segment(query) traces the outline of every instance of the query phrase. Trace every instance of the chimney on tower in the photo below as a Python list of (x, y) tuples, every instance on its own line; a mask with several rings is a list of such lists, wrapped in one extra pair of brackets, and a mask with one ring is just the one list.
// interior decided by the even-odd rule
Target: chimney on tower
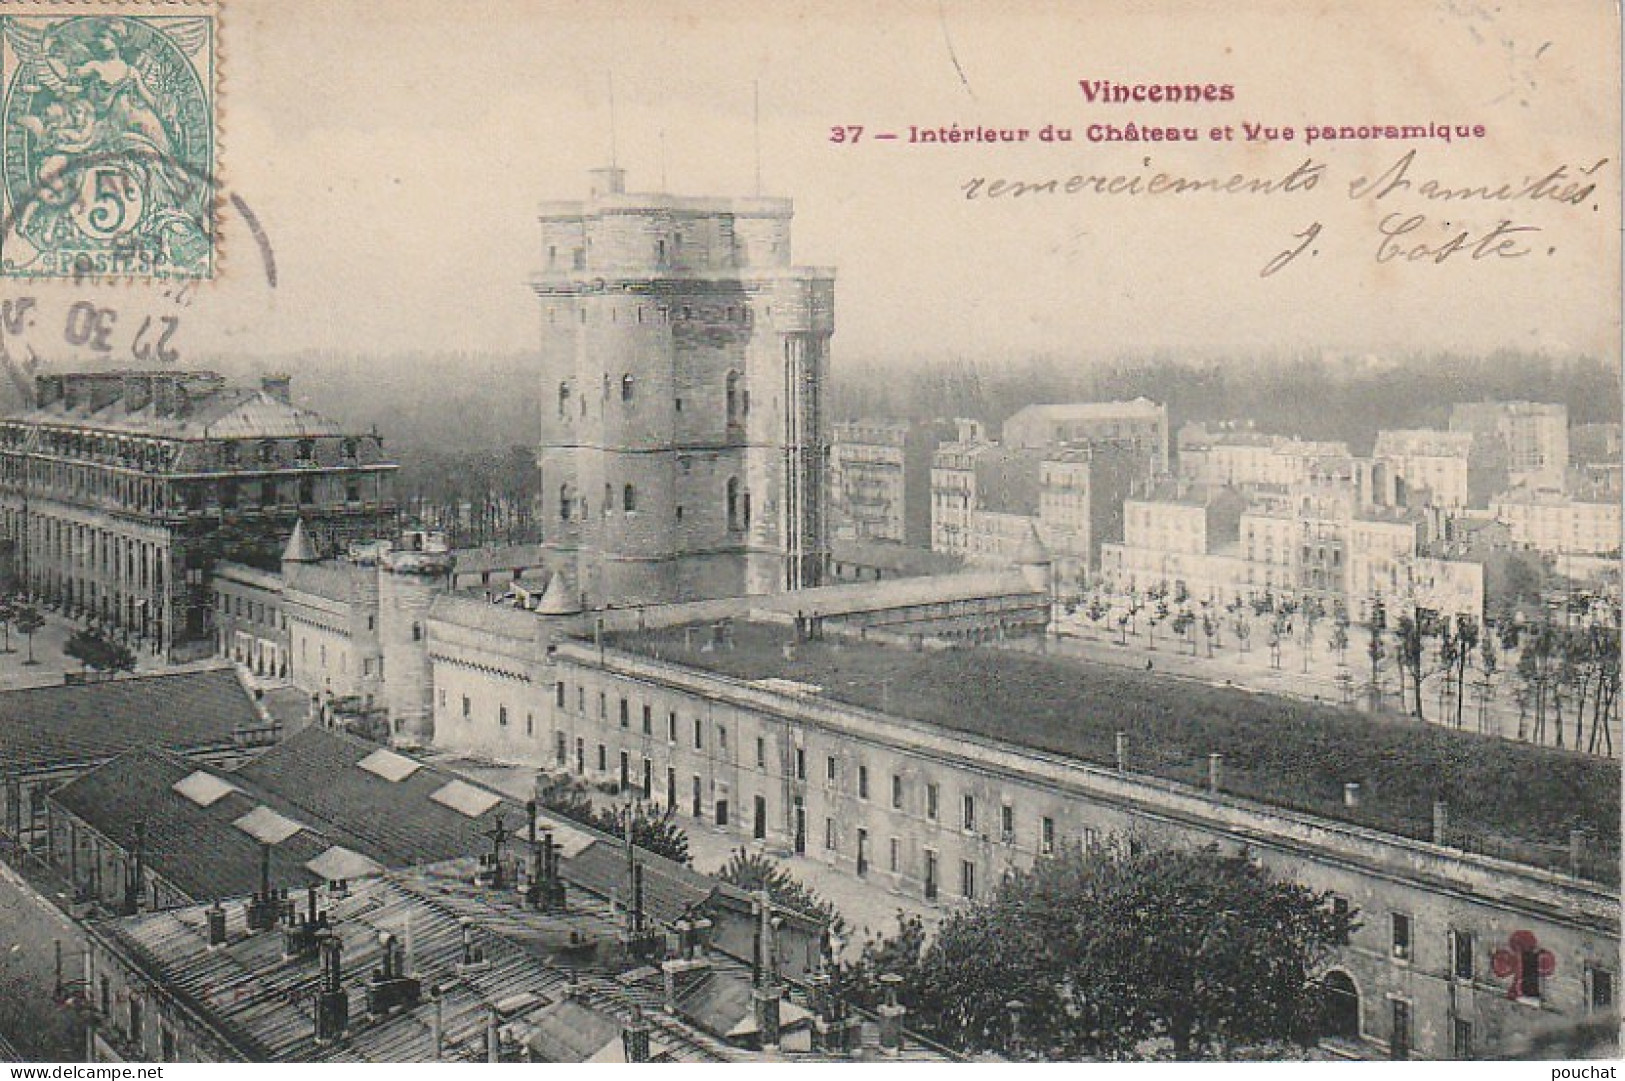
[(285, 405), (291, 405), (291, 375), (279, 372), (264, 375), (261, 379), (261, 389), (264, 394)]

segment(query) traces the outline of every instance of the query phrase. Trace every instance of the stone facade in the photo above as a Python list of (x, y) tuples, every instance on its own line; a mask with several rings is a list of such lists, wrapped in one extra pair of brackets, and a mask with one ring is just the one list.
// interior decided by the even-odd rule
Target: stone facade
[(38, 376), (35, 409), (0, 421), (0, 528), (15, 548), (15, 572), (30, 594), (73, 615), (93, 617), (129, 633), (159, 652), (214, 642), (210, 577), (219, 559), (272, 560), (301, 517), (319, 544), (335, 545), (387, 531), (394, 525), (393, 464), (384, 459), (380, 437), (351, 433), (289, 403), (287, 379), (270, 377), (257, 389), (232, 388), (214, 372), (110, 372)]
[(823, 404), (833, 323), (833, 272), (791, 266), (791, 202), (780, 198), (712, 199), (626, 194), (621, 169), (597, 170), (589, 200), (546, 204), (541, 211), (543, 269), (531, 282), (541, 309), (541, 463), (547, 562), (565, 574), (586, 605), (653, 603), (800, 588), (822, 582), (827, 558), (829, 420)]
[[(437, 662), (437, 681), (458, 721), (456, 745), (632, 788), (687, 818), (814, 859), (913, 896), (947, 903), (988, 895), (1004, 872), (1056, 847), (1126, 833), (1164, 842), (1214, 843), (1263, 861), (1273, 872), (1334, 894), (1361, 914), (1355, 938), (1327, 964), (1328, 988), (1347, 1009), (1336, 1034), (1426, 1058), (1495, 1056), (1534, 1032), (1614, 1009), (1619, 943), (1618, 892), (1565, 876), (1145, 777), (1094, 766), (809, 696), (570, 640), (540, 647), (529, 662), (509, 649), (499, 656), (464, 638), (456, 676)], [(1555, 957), (1555, 970), (1517, 986), (1496, 971), (1491, 956), (1525, 931)]]
[(862, 420), (835, 425), (831, 452), (832, 510), (837, 527), (857, 541), (882, 541), (922, 548), (931, 547), (931, 461), (937, 447), (953, 438), (952, 424), (878, 420)]

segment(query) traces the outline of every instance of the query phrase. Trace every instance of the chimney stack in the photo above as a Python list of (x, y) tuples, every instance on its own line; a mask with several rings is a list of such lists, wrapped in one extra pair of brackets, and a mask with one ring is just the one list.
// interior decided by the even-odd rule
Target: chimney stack
[(1446, 802), (1442, 800), (1435, 800), (1432, 805), (1432, 842), (1437, 845), (1445, 845), (1447, 841), (1447, 835), (1448, 815)]
[(903, 1021), (907, 1011), (897, 1000), (897, 990), (902, 981), (901, 975), (888, 972), (880, 976), (880, 981), (885, 988), (886, 1002), (878, 1008), (880, 1049), (884, 1055), (895, 1056), (901, 1052)]
[(460, 970), (469, 971), (481, 970), (489, 965), (484, 950), (474, 944), (474, 926), (467, 918), (460, 919), (461, 937), (461, 953), (458, 965)]
[(677, 1001), (712, 965), (704, 955), (704, 934), (711, 926), (710, 920), (700, 919), (680, 920), (676, 926), (679, 934), (679, 955), (665, 961), (660, 966), (664, 977), (665, 1007), (668, 1012), (675, 1013)]
[(1223, 771), (1224, 755), (1216, 752), (1209, 755), (1209, 767), (1208, 772), (1209, 788), (1211, 792), (1216, 794), (1222, 792), (1223, 782)]
[(1119, 729), (1115, 734), (1115, 746), (1116, 768), (1121, 773), (1126, 773), (1128, 769), (1128, 732)]
[(631, 1019), (623, 1029), (622, 1035), (625, 1058), (628, 1063), (647, 1063), (650, 1059), (651, 1025), (642, 1012), (641, 1008), (634, 1006)]
[(225, 944), (227, 940), (226, 912), (217, 899), (206, 912), (208, 933), (208, 942), (211, 949)]
[(152, 397), (150, 377), (133, 373), (124, 378), (122, 390), (123, 402), (126, 412), (133, 413), (144, 409), (151, 401)]
[(320, 1044), (328, 1044), (342, 1038), (348, 1023), (348, 996), (342, 985), (342, 942), (336, 934), (328, 934), (322, 938), (320, 946), (322, 969), (320, 987), (316, 999), (316, 1041)]
[(440, 987), (437, 985), (430, 989), (431, 1011), (430, 1021), (431, 1027), (431, 1040), (433, 1047), (433, 1061), (441, 1061), (444, 1049), (444, 1015), (443, 994)]
[(771, 900), (764, 889), (755, 894), (755, 905), (758, 915), (758, 925), (755, 946), (755, 963), (753, 999), (760, 1047), (764, 1050), (777, 1049), (780, 1037), (782, 988), (779, 981), (777, 954), (776, 931), (782, 922), (774, 916)]
[(1587, 852), (1587, 837), (1585, 829), (1579, 826), (1574, 826), (1569, 833), (1569, 857), (1571, 874), (1575, 877), (1580, 877)]
[(371, 975), (365, 989), (368, 1016), (382, 1016), (400, 1007), (413, 1008), (421, 1001), (421, 981), (406, 974), (404, 956), (401, 944), (392, 933), (382, 932), (379, 936), (381, 951), (380, 965)]
[(501, 1062), (501, 1049), (500, 1018), (495, 1005), (487, 1005), (486, 1010), (486, 1022), (485, 1037), (487, 1062), (495, 1064)]
[(291, 405), (291, 376), (285, 373), (278, 372), (264, 375), (261, 380), (261, 389), (268, 396), (285, 405)]
[(1350, 809), (1360, 807), (1362, 802), (1362, 785), (1357, 782), (1350, 782), (1344, 784), (1344, 805)]

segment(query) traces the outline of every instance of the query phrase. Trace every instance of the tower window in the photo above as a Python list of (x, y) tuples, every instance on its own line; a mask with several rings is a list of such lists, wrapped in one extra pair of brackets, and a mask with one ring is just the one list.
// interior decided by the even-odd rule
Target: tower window
[(636, 511), (636, 493), (635, 486), (626, 483), (623, 488), (623, 511), (628, 513)]
[(729, 478), (726, 485), (726, 507), (728, 530), (732, 532), (740, 531), (740, 492), (738, 478)]
[(572, 513), (572, 495), (570, 487), (567, 483), (560, 486), (559, 493), (559, 516), (562, 521), (570, 520)]
[(571, 392), (568, 381), (563, 381), (559, 384), (558, 391), (558, 414), (561, 419), (567, 419), (567, 413)]
[(739, 372), (731, 371), (726, 375), (725, 383), (726, 423), (731, 426), (742, 423), (744, 414), (742, 389), (740, 385), (741, 377)]
[(630, 373), (622, 375), (621, 384), (621, 401), (628, 403), (634, 401), (635, 387), (634, 376)]

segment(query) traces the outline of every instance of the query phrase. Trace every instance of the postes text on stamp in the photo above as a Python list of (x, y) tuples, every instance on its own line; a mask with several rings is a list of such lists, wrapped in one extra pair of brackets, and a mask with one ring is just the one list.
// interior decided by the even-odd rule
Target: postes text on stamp
[(214, 5), (153, 2), (78, 6), (50, 15), (50, 5), (22, 5), (0, 15), (0, 278), (210, 279), (216, 271), (216, 77), (217, 23)]

